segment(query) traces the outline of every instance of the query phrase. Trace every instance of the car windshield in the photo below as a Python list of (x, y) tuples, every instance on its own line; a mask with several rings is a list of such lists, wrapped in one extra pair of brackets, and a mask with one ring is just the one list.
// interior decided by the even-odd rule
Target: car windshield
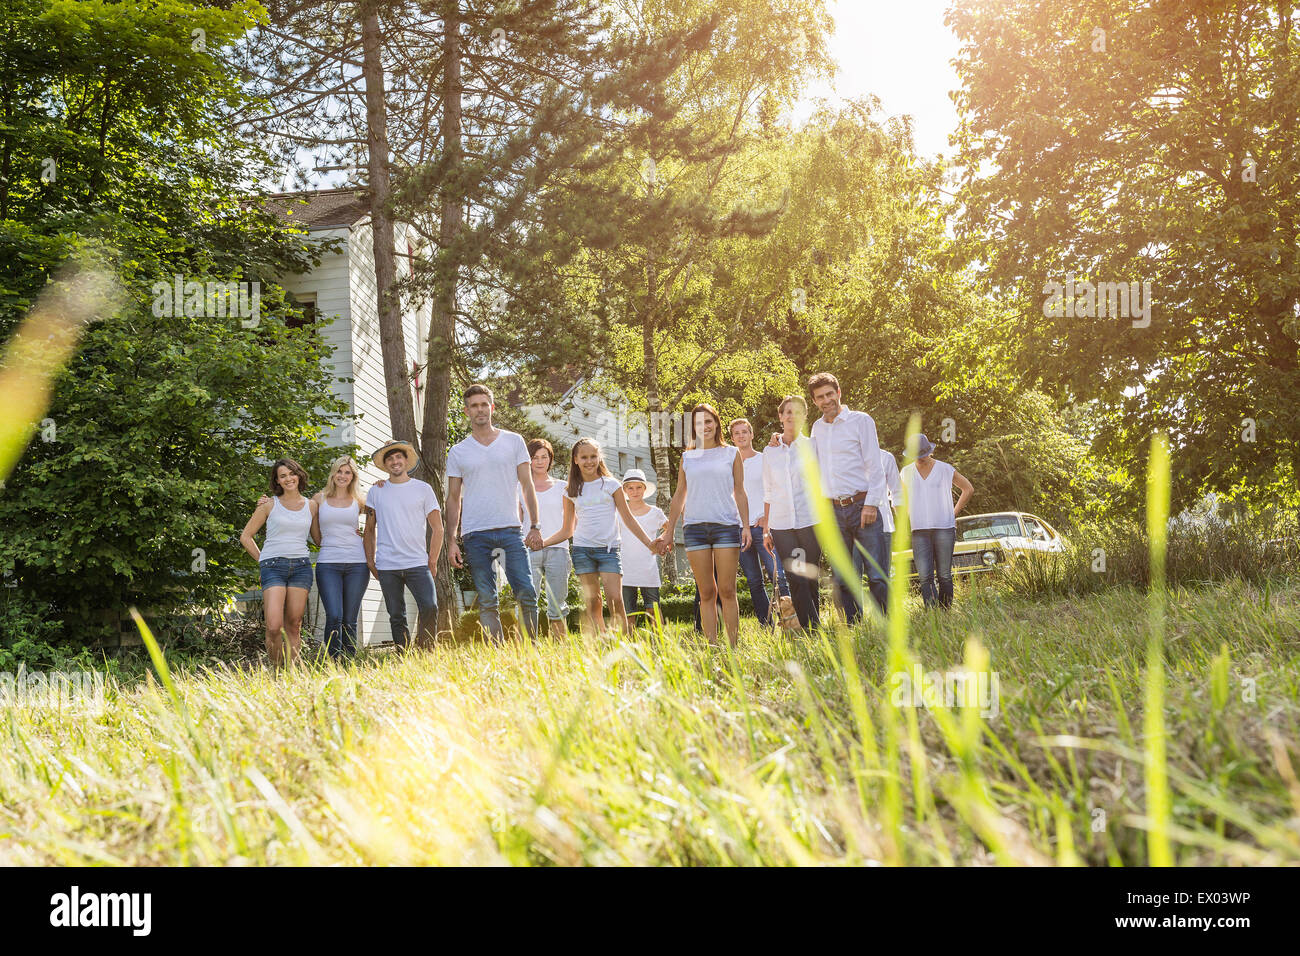
[(1018, 537), (1023, 536), (1016, 514), (1000, 514), (959, 518), (956, 523), (958, 541), (965, 541), (995, 538)]

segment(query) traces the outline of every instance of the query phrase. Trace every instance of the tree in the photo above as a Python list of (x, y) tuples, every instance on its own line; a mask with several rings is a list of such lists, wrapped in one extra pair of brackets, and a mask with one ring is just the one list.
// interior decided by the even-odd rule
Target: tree
[(230, 140), (223, 125), (224, 104), (238, 97), (238, 83), (218, 51), (245, 31), (256, 8), (241, 3), (226, 11), (176, 0), (146, 4), (55, 1), (14, 10), (0, 52), (0, 102), (10, 103), (10, 122), (0, 129), (0, 162), (9, 168), (0, 223), (0, 336), (6, 336), (64, 262), (83, 252), (97, 256), (114, 274), (126, 298), (119, 313), (91, 325), (57, 385), (46, 420), (0, 494), (0, 567), (21, 592), (48, 604), (78, 637), (91, 638), (130, 604), (160, 610), (221, 606), (247, 577), (247, 561), (236, 541), (274, 457), (290, 454), (318, 474), (328, 453), (318, 438), (343, 409), (331, 396), (319, 331), (286, 324), (299, 316), (272, 279), (309, 266), (317, 252), (245, 192), (247, 178), (261, 174), (257, 152)]
[(595, 279), (594, 301), (614, 335), (603, 369), (606, 378), (646, 407), (661, 508), (671, 496), (671, 418), (694, 400), (737, 394), (737, 412), (768, 395), (775, 382), (794, 383), (790, 368), (767, 333), (769, 321), (789, 307), (790, 275), (803, 252), (790, 243), (791, 227), (765, 246), (759, 239), (774, 232), (788, 207), (788, 185), (776, 142), (761, 142), (760, 133), (773, 112), (791, 102), (801, 79), (827, 67), (824, 38), (828, 23), (821, 0), (773, 4), (748, 0), (707, 4), (681, 0), (642, 0), (629, 6), (627, 29), (652, 36), (710, 12), (710, 43), (686, 46), (682, 69), (668, 74), (621, 119), (627, 130), (624, 160), (591, 176), (590, 192), (606, 197), (605, 211), (597, 218), (563, 220), (565, 230), (581, 236), (589, 254), (582, 262)]
[(1141, 463), (1152, 431), (1167, 430), (1175, 446), (1174, 510), (1208, 491), (1259, 496), (1283, 492), (1294, 508), (1300, 464), (1300, 420), (1292, 413), (1300, 385), (1300, 251), (1298, 240), (1300, 65), (1295, 7), (1291, 1), (1196, 5), (1043, 0), (997, 6), (960, 1), (948, 21), (962, 40), (959, 147), (963, 173), (959, 230), (966, 260), (979, 264), (999, 298), (1011, 305), (1011, 323), (986, 328), (1013, 356), (1021, 381), (1065, 403), (1095, 401), (1108, 412), (1092, 445), (1098, 453)]

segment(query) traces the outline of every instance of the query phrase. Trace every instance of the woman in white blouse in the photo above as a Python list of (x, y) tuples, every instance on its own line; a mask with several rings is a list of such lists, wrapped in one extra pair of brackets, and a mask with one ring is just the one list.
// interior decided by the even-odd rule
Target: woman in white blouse
[[(952, 561), (955, 542), (955, 519), (973, 495), (973, 485), (949, 464), (933, 458), (934, 445), (923, 434), (918, 436), (917, 460), (902, 469), (900, 477), (907, 495), (914, 562), (919, 576), (921, 593), (926, 606), (950, 607), (953, 599)], [(953, 504), (952, 491), (954, 484), (960, 492), (957, 502)]]
[(776, 443), (764, 449), (762, 466), (763, 510), (761, 521), (765, 542), (769, 550), (775, 550), (786, 573), (791, 599), (801, 627), (806, 629), (818, 627), (820, 597), (818, 580), (821, 551), (815, 532), (816, 521), (804, 474), (803, 455), (817, 455), (810, 438), (802, 433), (807, 414), (806, 400), (797, 395), (786, 395), (778, 406), (778, 417), (783, 429)]

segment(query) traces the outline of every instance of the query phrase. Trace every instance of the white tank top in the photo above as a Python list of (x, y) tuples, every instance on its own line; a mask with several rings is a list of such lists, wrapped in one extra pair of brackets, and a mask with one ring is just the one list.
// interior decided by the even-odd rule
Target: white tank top
[(310, 502), (305, 500), (302, 508), (297, 512), (283, 506), (278, 495), (272, 499), (272, 507), (266, 521), (265, 537), (259, 560), (280, 557), (308, 557), (307, 541), (311, 524), (311, 513)]
[(356, 534), (358, 528), (359, 506), (355, 500), (344, 506), (331, 505), (326, 499), (321, 500), (318, 512), (318, 518), (321, 535), (321, 546), (317, 559), (317, 563), (362, 563), (366, 561), (363, 539)]
[(687, 484), (684, 524), (713, 523), (738, 526), (741, 522), (734, 492), (733, 462), (739, 453), (735, 447), (727, 445), (706, 449), (690, 449), (683, 453), (682, 461)]

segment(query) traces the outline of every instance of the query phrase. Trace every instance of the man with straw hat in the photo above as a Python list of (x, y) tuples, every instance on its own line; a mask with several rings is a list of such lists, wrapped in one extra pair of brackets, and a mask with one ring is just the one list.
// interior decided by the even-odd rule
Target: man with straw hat
[[(401, 650), (406, 650), (409, 632), (406, 617), (405, 591), (409, 590), (416, 601), (418, 612), (417, 646), (431, 646), (436, 639), (437, 602), (434, 576), (443, 541), (443, 524), (439, 503), (433, 489), (428, 483), (409, 476), (419, 460), (414, 447), (408, 442), (391, 439), (372, 454), (371, 461), (388, 476), (387, 480), (371, 488), (366, 497), (366, 521), (364, 540), (367, 563), (380, 584), (389, 617), (393, 643)], [(431, 532), (426, 548), (424, 529), (426, 522)]]

